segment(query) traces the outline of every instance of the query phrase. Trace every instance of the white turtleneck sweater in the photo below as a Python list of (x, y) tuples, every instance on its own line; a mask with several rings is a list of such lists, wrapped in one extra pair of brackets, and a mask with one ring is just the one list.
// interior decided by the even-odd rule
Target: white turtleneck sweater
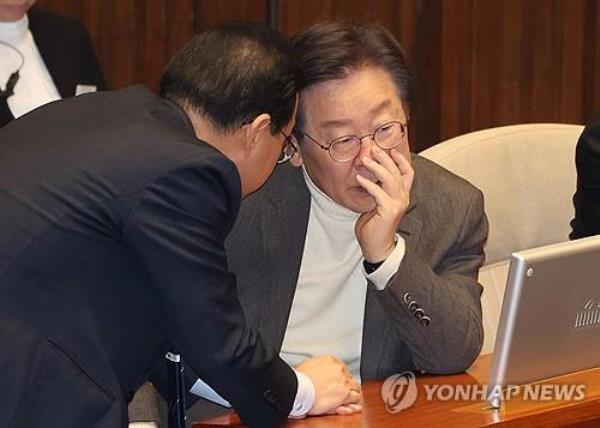
[[(20, 77), (14, 89), (14, 94), (7, 99), (7, 104), (13, 116), (18, 117), (44, 104), (61, 98), (59, 93), (39, 52), (28, 26), (28, 18), (26, 14), (22, 19), (14, 22), (0, 22), (0, 41), (7, 43), (20, 51), (24, 58), (24, 63), (19, 73)], [(4, 89), (9, 76), (19, 68), (21, 60), (18, 54), (4, 45), (0, 44), (0, 87)]]
[(360, 380), (360, 363), (367, 280), (371, 281), (377, 289), (383, 290), (400, 265), (405, 252), (404, 238), (397, 234), (397, 246), (383, 264), (373, 274), (367, 275), (363, 267), (363, 255), (355, 234), (355, 224), (360, 215), (338, 204), (317, 187), (304, 170), (304, 178), (311, 196), (311, 204), (305, 246), (297, 285), (281, 352), (281, 357), (293, 367), (308, 358), (321, 355), (335, 355), (347, 365), (356, 379)]

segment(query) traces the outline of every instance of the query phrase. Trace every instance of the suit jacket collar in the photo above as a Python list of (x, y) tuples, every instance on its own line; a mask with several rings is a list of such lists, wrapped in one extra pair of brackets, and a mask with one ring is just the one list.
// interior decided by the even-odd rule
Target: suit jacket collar
[(39, 52), (62, 98), (70, 97), (75, 95), (76, 87), (77, 83), (86, 83), (84, 82), (77, 82), (77, 77), (72, 70), (72, 68), (67, 62), (64, 50), (64, 43), (57, 34), (56, 28), (52, 28), (53, 24), (56, 25), (56, 20), (47, 12), (35, 9), (31, 9), (28, 13), (29, 23), (29, 27)]
[(262, 208), (261, 223), (264, 255), (264, 259), (270, 262), (264, 267), (269, 270), (263, 274), (262, 278), (268, 278), (269, 294), (266, 298), (272, 305), (262, 317), (267, 318), (261, 322), (261, 332), (270, 342), (280, 347), (283, 341), (299, 275), (308, 224), (310, 208), (310, 195), (305, 183), (300, 169), (285, 165), (281, 165), (276, 172), (279, 176), (267, 183), (267, 196)]
[(406, 211), (399, 226), (399, 232), (401, 236), (412, 241), (417, 241), (422, 227), (421, 221), (418, 215), (416, 215), (417, 211), (417, 207), (419, 204), (419, 200), (422, 194), (422, 183), (421, 178), (418, 172), (420, 163), (420, 158), (416, 155), (411, 155), (412, 165), (415, 171), (413, 185), (411, 189), (409, 206)]

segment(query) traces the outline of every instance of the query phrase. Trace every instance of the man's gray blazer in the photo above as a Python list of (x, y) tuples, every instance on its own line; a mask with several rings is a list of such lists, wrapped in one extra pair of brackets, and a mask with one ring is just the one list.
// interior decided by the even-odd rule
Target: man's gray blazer
[[(412, 162), (415, 172), (410, 205), (398, 229), (406, 244), (406, 253), (398, 271), (383, 291), (378, 291), (370, 284), (367, 293), (361, 359), (361, 376), (363, 380), (384, 378), (394, 373), (415, 369), (442, 374), (464, 371), (478, 355), (483, 340), (480, 297), (483, 288), (477, 283), (478, 270), (484, 260), (484, 246), (488, 230), (481, 192), (469, 183), (430, 161), (414, 154)], [(301, 263), (310, 210), (310, 196), (300, 169), (282, 164), (262, 189), (244, 200), (235, 225), (226, 242), (230, 269), (237, 274), (239, 297), (251, 325), (256, 327), (267, 343), (279, 350), (282, 344), (293, 300)]]

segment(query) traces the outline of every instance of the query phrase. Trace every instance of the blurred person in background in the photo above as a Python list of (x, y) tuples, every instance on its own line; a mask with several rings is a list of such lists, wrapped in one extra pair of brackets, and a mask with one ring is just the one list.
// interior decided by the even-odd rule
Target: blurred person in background
[(600, 115), (593, 120), (585, 128), (577, 143), (576, 150), (577, 188), (573, 198), (575, 210), (575, 216), (571, 223), (572, 231), (570, 235), (571, 240), (600, 234)]
[(82, 24), (76, 19), (47, 12), (32, 7), (36, 0), (0, 0), (0, 127), (38, 107), (52, 101), (81, 94), (106, 89), (106, 84), (89, 36)]

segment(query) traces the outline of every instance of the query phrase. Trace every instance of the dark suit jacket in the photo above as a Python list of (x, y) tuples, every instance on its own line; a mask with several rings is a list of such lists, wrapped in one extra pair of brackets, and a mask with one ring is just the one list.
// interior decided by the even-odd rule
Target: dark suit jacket
[(236, 166), (218, 151), (197, 139), (184, 111), (139, 86), (120, 91), (86, 95), (49, 104), (0, 129), (0, 350), (0, 423), (2, 427), (45, 425), (60, 427), (115, 427), (127, 423), (125, 405), (147, 376), (153, 362), (160, 359), (171, 342), (185, 355), (192, 368), (232, 402), (250, 426), (278, 425), (290, 411), (297, 388), (295, 375), (272, 348), (265, 347), (258, 336), (246, 328), (236, 292), (234, 276), (228, 271), (223, 241), (234, 221), (240, 202), (240, 181)]
[[(29, 27), (37, 47), (62, 98), (73, 97), (76, 93), (77, 84), (95, 85), (98, 90), (106, 90), (106, 84), (89, 36), (85, 29), (79, 21), (73, 18), (54, 14), (34, 8), (28, 11)], [(0, 127), (14, 119), (5, 100), (0, 100)]]
[[(440, 374), (461, 372), (468, 368), (479, 353), (483, 338), (480, 297), (483, 288), (477, 283), (478, 270), (484, 260), (484, 244), (487, 238), (488, 225), (484, 212), (482, 193), (464, 180), (428, 160), (415, 155), (413, 161), (415, 176), (410, 205), (398, 229), (406, 243), (406, 253), (398, 271), (384, 291), (378, 291), (372, 286), (368, 286), (361, 357), (361, 376), (362, 380), (383, 379), (392, 374), (417, 369)], [(282, 164), (263, 188), (244, 200), (236, 223), (226, 242), (230, 267), (238, 276), (239, 297), (250, 322), (272, 346), (281, 349), (298, 279), (309, 217), (310, 196), (300, 170)], [(429, 325), (422, 324), (408, 306), (404, 296), (408, 293), (432, 320)], [(191, 417), (197, 418), (215, 411), (206, 402), (201, 401), (192, 408)]]
[(571, 240), (599, 234), (600, 234), (600, 115), (596, 119), (585, 128), (577, 143), (576, 150), (577, 189), (573, 199), (575, 210), (575, 216), (571, 223), (572, 231), (570, 235)]

